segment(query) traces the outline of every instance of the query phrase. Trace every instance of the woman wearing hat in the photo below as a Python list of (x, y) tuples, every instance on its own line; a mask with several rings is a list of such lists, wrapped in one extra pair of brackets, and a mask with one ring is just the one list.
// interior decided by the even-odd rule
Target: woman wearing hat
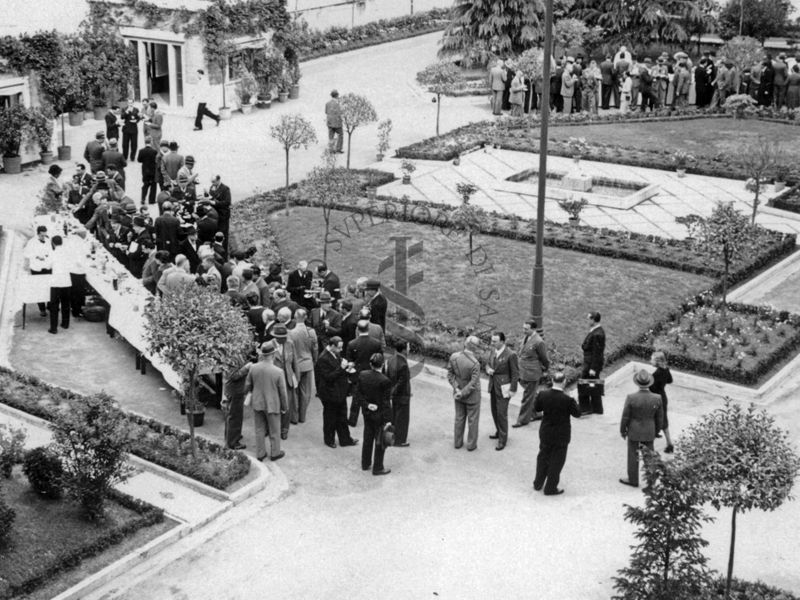
[(639, 482), (639, 453), (644, 447), (652, 451), (656, 433), (662, 429), (662, 414), (661, 399), (658, 395), (651, 392), (649, 388), (653, 383), (653, 378), (646, 370), (642, 369), (635, 374), (633, 381), (639, 387), (638, 391), (626, 397), (620, 425), (620, 432), (623, 439), (627, 439), (627, 466), (628, 478), (619, 480), (621, 484), (638, 487)]

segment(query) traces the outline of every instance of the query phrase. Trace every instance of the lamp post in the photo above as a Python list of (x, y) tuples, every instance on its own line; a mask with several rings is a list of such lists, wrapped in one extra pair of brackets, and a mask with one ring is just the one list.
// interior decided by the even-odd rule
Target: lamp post
[(543, 330), (543, 280), (544, 276), (543, 253), (544, 220), (545, 216), (545, 190), (547, 169), (548, 125), (550, 106), (550, 78), (552, 54), (553, 0), (545, 0), (545, 16), (543, 65), (542, 100), (540, 110), (540, 138), (538, 184), (535, 262), (532, 275), (532, 284), (531, 313), (540, 330)]

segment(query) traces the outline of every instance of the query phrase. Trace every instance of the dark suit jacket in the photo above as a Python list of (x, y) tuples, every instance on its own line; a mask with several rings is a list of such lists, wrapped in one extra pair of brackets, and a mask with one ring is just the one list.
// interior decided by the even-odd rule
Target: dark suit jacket
[(411, 394), (410, 379), (410, 373), (406, 357), (398, 353), (396, 353), (388, 358), (385, 364), (385, 373), (392, 383), (391, 394), (392, 401), (402, 404), (409, 402)]
[(201, 243), (214, 241), (214, 237), (218, 229), (218, 222), (206, 215), (198, 220), (195, 225), (198, 233), (198, 239)]
[(119, 139), (119, 122), (116, 115), (110, 111), (106, 113), (104, 118), (106, 123), (106, 136), (107, 140), (114, 139)]
[(218, 213), (220, 222), (224, 224), (229, 222), (230, 218), (231, 196), (230, 188), (221, 182), (217, 187), (210, 190), (209, 194), (215, 202), (214, 206)]
[(123, 109), (122, 114), (123, 127), (122, 128), (123, 132), (131, 134), (134, 133), (138, 133), (138, 122), (143, 118), (140, 114), (138, 108), (134, 107)]
[(599, 65), (601, 76), (601, 80), (603, 85), (611, 85), (613, 81), (614, 77), (614, 72), (613, 63), (609, 60), (605, 60)]
[(339, 277), (329, 270), (322, 282), (322, 288), (330, 294), (333, 298), (337, 300), (341, 298), (340, 281)]
[(119, 173), (124, 173), (124, 169), (127, 163), (122, 153), (117, 150), (113, 150), (109, 149), (102, 153), (102, 167), (105, 171), (109, 165), (115, 165)]
[(187, 238), (182, 241), (179, 245), (179, 253), (185, 255), (189, 261), (190, 265), (190, 272), (194, 274), (196, 273), (201, 261), (197, 253), (197, 249), (201, 246), (200, 239), (196, 240), (196, 248), (192, 246)]
[[(391, 389), (391, 381), (383, 374), (370, 369), (361, 371), (358, 378), (358, 389), (363, 399), (362, 404), (362, 411), (365, 419), (373, 420), (383, 422), (390, 422), (392, 418), (392, 413), (390, 397)], [(370, 404), (377, 405), (377, 410), (373, 411), (369, 410), (368, 405)]]
[(652, 442), (655, 438), (656, 433), (662, 429), (662, 409), (660, 396), (649, 391), (640, 389), (637, 393), (629, 394), (626, 398), (620, 425), (620, 431), (623, 436), (627, 436), (629, 441)]
[(89, 164), (89, 168), (92, 173), (95, 173), (103, 168), (103, 161), (102, 156), (106, 149), (104, 145), (96, 140), (88, 141), (84, 154), (84, 158)]
[(386, 330), (386, 314), (388, 306), (388, 303), (385, 297), (379, 292), (368, 302), (371, 312), (370, 321), (381, 326), (384, 331)]
[(156, 171), (156, 158), (158, 154), (158, 151), (150, 146), (145, 146), (139, 150), (137, 156), (137, 162), (141, 163), (142, 167), (142, 176), (143, 182), (155, 181)]
[[(341, 333), (342, 318), (340, 313), (332, 309), (325, 312), (324, 318), (322, 317), (320, 308), (316, 308), (311, 310), (311, 319), (310, 324), (317, 334), (320, 353), (327, 345), (328, 339), (333, 336), (339, 336)], [(326, 318), (329, 322), (327, 327), (322, 324)]]
[(287, 291), (289, 291), (291, 299), (301, 305), (305, 305), (307, 302), (304, 295), (305, 291), (311, 288), (313, 276), (310, 270), (306, 270), (301, 274), (296, 268), (288, 275)]
[(583, 358), (583, 376), (586, 377), (590, 369), (595, 371), (598, 375), (603, 367), (604, 361), (605, 339), (605, 334), (602, 327), (598, 327), (590, 331), (582, 344)]
[(506, 346), (498, 358), (494, 349), (491, 349), (487, 359), (488, 366), (494, 369), (494, 373), (489, 376), (489, 383), (488, 392), (494, 392), (496, 397), (502, 396), (501, 386), (505, 384), (510, 384), (510, 391), (516, 393), (519, 377), (518, 359), (516, 353), (511, 350)]
[(323, 403), (346, 403), (349, 384), (347, 372), (341, 368), (341, 358), (336, 357), (326, 349), (320, 354), (315, 366), (315, 376), (317, 387), (317, 394)]
[(372, 354), (382, 352), (381, 343), (367, 335), (358, 337), (349, 344), (347, 354), (347, 359), (355, 364), (356, 373), (370, 369), (369, 361)]
[[(127, 267), (128, 266), (127, 255), (127, 248), (130, 238), (131, 230), (123, 226), (120, 227), (118, 232), (114, 233), (113, 225), (109, 229), (105, 241), (105, 245), (109, 248), (109, 252), (123, 265)], [(115, 244), (125, 244), (125, 249), (114, 247), (111, 246)]]
[(174, 256), (179, 253), (178, 240), (178, 234), (180, 223), (178, 219), (172, 215), (162, 215), (157, 217), (154, 226), (157, 248), (159, 250), (164, 250)]
[(534, 402), (534, 412), (544, 412), (539, 432), (541, 444), (564, 446), (569, 444), (571, 437), (571, 427), (570, 416), (580, 418), (580, 410), (575, 400), (561, 390), (550, 389), (540, 392)]
[(346, 352), (349, 345), (356, 337), (357, 325), (360, 316), (354, 312), (350, 312), (347, 316), (343, 318), (341, 326), (341, 334), (344, 344), (344, 351), (346, 357)]

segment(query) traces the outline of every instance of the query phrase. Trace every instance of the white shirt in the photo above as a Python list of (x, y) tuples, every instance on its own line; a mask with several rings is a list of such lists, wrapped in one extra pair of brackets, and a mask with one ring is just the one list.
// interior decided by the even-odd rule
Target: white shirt
[(71, 287), (71, 281), (70, 274), (72, 262), (72, 257), (69, 251), (62, 245), (55, 248), (52, 254), (52, 268), (51, 287), (63, 288), (64, 287)]
[(64, 242), (64, 247), (69, 256), (70, 262), (70, 273), (77, 274), (86, 274), (86, 269), (85, 265), (88, 243), (82, 237), (75, 235), (69, 235)]
[(49, 237), (45, 238), (44, 242), (39, 241), (38, 235), (28, 241), (24, 249), (24, 256), (29, 262), (29, 267), (31, 271), (39, 271), (52, 268), (52, 245)]
[(495, 355), (498, 359), (505, 349), (505, 344), (500, 348), (495, 350)]

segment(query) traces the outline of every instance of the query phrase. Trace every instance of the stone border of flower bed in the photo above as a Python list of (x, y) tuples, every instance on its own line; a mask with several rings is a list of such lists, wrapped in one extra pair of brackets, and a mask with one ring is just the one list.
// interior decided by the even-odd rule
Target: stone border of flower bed
[[(777, 209), (800, 214), (800, 184), (796, 184), (782, 193), (772, 198), (768, 202), (768, 206)], [(796, 195), (797, 199), (793, 200), (789, 200), (786, 198)]]
[(163, 522), (164, 518), (164, 511), (160, 509), (117, 490), (111, 490), (109, 498), (120, 505), (139, 514), (138, 518), (124, 525), (111, 530), (101, 537), (89, 544), (76, 548), (69, 552), (58, 555), (46, 565), (37, 570), (22, 583), (14, 586), (0, 587), (0, 598), (9, 598), (32, 592), (48, 580), (71, 568), (78, 566), (82, 561), (96, 556), (142, 528)]
[[(164, 438), (172, 440), (172, 452), (146, 443), (138, 444), (134, 441), (130, 453), (155, 464), (201, 482), (219, 490), (224, 490), (233, 483), (242, 479), (249, 473), (251, 465), (247, 456), (200, 437), (196, 437), (198, 457), (194, 459), (181, 456), (177, 450), (189, 446), (190, 442), (189, 434), (177, 428), (146, 417), (126, 413), (126, 417), (134, 425), (152, 430)], [(58, 399), (55, 404), (75, 398), (83, 395), (48, 384), (35, 377), (19, 373), (6, 367), (0, 366), (0, 373), (39, 391), (42, 396)], [(51, 419), (51, 410), (47, 404), (33, 403), (10, 397), (5, 391), (0, 391), (0, 401), (14, 408), (47, 420)], [(202, 457), (214, 454), (227, 463), (224, 475), (214, 475), (203, 471), (199, 466), (208, 460)]]

